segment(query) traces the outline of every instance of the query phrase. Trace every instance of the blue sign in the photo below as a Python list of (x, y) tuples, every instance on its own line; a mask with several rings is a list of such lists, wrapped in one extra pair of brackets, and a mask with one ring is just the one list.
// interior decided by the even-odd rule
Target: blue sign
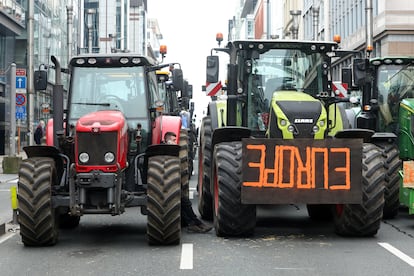
[(19, 89), (26, 89), (26, 77), (24, 76), (17, 76), (16, 79), (16, 88)]
[(16, 106), (16, 119), (26, 120), (27, 115), (26, 110), (26, 106), (22, 105), (24, 106)]

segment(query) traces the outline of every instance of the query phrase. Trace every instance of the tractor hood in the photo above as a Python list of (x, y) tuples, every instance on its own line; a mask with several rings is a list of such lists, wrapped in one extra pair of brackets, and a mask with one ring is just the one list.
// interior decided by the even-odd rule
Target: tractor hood
[(320, 101), (305, 93), (293, 91), (274, 92), (272, 99), (270, 123), (269, 131), (270, 137), (274, 138), (278, 137), (287, 139), (298, 138), (311, 138), (320, 139), (324, 138), (324, 134), (327, 126), (327, 115), (325, 110)]
[[(77, 121), (76, 128), (75, 150), (76, 154), (76, 165), (78, 172), (88, 172), (94, 170), (101, 170), (107, 172), (115, 172), (125, 168), (126, 164), (128, 145), (128, 136), (126, 119), (120, 111), (110, 110), (105, 110), (90, 113), (82, 117)], [(107, 153), (112, 153), (115, 158), (107, 158)]]
[(127, 127), (125, 118), (122, 113), (123, 112), (112, 110), (105, 110), (101, 111), (98, 111), (90, 113), (80, 118), (77, 122), (76, 131), (92, 131), (92, 129), (98, 129), (102, 131), (116, 131), (120, 130), (122, 132), (127, 132)]

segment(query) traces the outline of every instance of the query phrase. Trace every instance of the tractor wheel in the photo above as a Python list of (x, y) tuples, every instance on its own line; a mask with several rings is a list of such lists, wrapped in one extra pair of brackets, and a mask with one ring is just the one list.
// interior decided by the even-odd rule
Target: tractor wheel
[(197, 151), (197, 134), (195, 130), (194, 130), (192, 126), (189, 130), (188, 134), (189, 136), (189, 178), (190, 180), (194, 172), (194, 161)]
[(230, 142), (228, 143), (220, 143), (215, 147), (214, 158), (214, 225), (217, 236), (248, 236), (253, 234), (256, 223), (256, 205), (241, 205), (242, 166), (242, 142)]
[(199, 195), (198, 200), (198, 209), (200, 214), (203, 219), (210, 221), (213, 219), (213, 205), (212, 194), (210, 188), (211, 162), (211, 152), (212, 154), (211, 146), (212, 132), (211, 117), (203, 117), (200, 133), (200, 144), (198, 156), (199, 160), (198, 179), (198, 191)]
[(362, 204), (340, 204), (334, 205), (334, 213), (335, 229), (337, 234), (347, 236), (372, 236), (376, 234), (380, 227), (384, 204), (384, 187), (383, 183), (386, 172), (383, 163), (382, 153), (377, 146), (369, 143), (363, 143), (362, 162), (362, 189), (363, 193)]
[(72, 229), (78, 227), (78, 226), (80, 222), (80, 216), (73, 216), (69, 215), (66, 211), (66, 213), (62, 214), (59, 215), (59, 227), (65, 229)]
[(164, 156), (154, 156), (149, 158), (148, 163), (148, 200), (147, 207), (148, 213), (147, 232), (149, 245), (164, 245), (179, 244), (181, 235), (181, 192), (180, 169), (180, 161), (178, 157)]
[(52, 185), (58, 183), (54, 160), (46, 157), (35, 157), (26, 159), (22, 161), (18, 174), (19, 178), (18, 185), (19, 216), (20, 230), (22, 241), (25, 246), (46, 246), (56, 244), (58, 239), (58, 218), (54, 208), (52, 206)]
[(381, 149), (385, 168), (386, 169), (385, 180), (385, 187), (384, 194), (385, 202), (383, 214), (383, 219), (389, 219), (393, 218), (397, 216), (400, 203), (399, 199), (400, 179), (399, 172), (402, 166), (402, 162), (399, 156), (399, 151), (398, 146), (392, 143), (380, 143), (376, 145)]
[(187, 129), (181, 129), (180, 132), (179, 142), (180, 148), (179, 156), (181, 164), (181, 183), (182, 195), (188, 198), (189, 196), (189, 169), (188, 148), (188, 133)]

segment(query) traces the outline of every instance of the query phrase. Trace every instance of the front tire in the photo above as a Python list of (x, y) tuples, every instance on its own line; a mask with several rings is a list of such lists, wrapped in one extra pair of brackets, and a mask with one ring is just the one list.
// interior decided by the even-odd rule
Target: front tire
[(21, 239), (25, 246), (48, 246), (56, 244), (58, 239), (58, 221), (56, 212), (52, 205), (52, 186), (57, 183), (57, 176), (54, 159), (45, 157), (35, 157), (26, 159), (22, 161), (18, 174), (19, 178), (18, 185), (19, 217)]
[(400, 171), (402, 166), (402, 162), (399, 156), (399, 150), (396, 144), (390, 143), (381, 143), (376, 145), (381, 149), (385, 168), (386, 172), (385, 177), (384, 194), (385, 202), (383, 214), (383, 219), (390, 219), (395, 218), (398, 214), (400, 203), (399, 199), (400, 185), (399, 181), (400, 181), (399, 171)]
[(256, 223), (256, 205), (244, 205), (241, 203), (242, 167), (242, 142), (230, 142), (228, 143), (221, 143), (216, 145), (214, 153), (214, 225), (217, 236), (248, 236), (253, 234)]
[(148, 242), (152, 245), (168, 245), (179, 244), (181, 235), (181, 189), (180, 162), (179, 158), (170, 156), (154, 156), (149, 158), (148, 163), (148, 201), (147, 205), (148, 215), (147, 228)]
[(200, 145), (198, 157), (199, 158), (198, 181), (198, 191), (199, 195), (198, 200), (198, 209), (200, 214), (202, 218), (209, 221), (213, 221), (213, 203), (212, 194), (210, 188), (211, 162), (211, 155), (212, 151), (211, 147), (212, 131), (211, 117), (203, 117), (200, 133)]
[(378, 147), (372, 144), (364, 143), (363, 145), (362, 160), (362, 191), (363, 193), (362, 204), (338, 204), (334, 206), (334, 216), (335, 230), (337, 234), (345, 236), (357, 236), (362, 237), (375, 235), (379, 230), (383, 212), (384, 202), (384, 187), (383, 183), (386, 172), (383, 163), (382, 154)]
[(182, 196), (189, 197), (189, 166), (188, 149), (189, 151), (188, 142), (188, 132), (185, 128), (180, 130), (179, 144), (180, 148), (179, 155), (181, 167), (181, 178), (182, 192)]

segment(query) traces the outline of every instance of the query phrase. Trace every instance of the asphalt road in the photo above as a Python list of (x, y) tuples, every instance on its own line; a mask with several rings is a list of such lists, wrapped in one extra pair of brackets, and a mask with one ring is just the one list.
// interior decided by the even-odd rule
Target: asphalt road
[[(138, 208), (127, 209), (126, 213), (120, 216), (92, 215), (82, 217), (79, 227), (73, 230), (61, 230), (58, 244), (52, 247), (33, 248), (22, 246), (17, 225), (7, 224), (7, 233), (0, 236), (0, 275), (175, 275), (342, 275), (414, 275), (414, 217), (408, 215), (406, 210), (402, 209), (396, 219), (382, 222), (380, 232), (373, 238), (347, 238), (334, 235), (332, 224), (316, 222), (309, 219), (304, 205), (286, 205), (273, 207), (259, 207), (255, 232), (253, 236), (246, 238), (217, 238), (214, 231), (204, 234), (187, 233), (183, 228), (181, 245), (162, 247), (148, 245), (146, 237), (146, 217), (141, 215)], [(192, 189), (194, 210), (197, 210), (196, 174), (189, 183)], [(4, 203), (10, 195), (6, 192), (0, 192), (0, 202)], [(14, 185), (12, 181), (8, 183), (0, 183), (0, 190), (7, 190), (7, 186)], [(6, 213), (11, 218), (11, 213), (9, 209)]]

